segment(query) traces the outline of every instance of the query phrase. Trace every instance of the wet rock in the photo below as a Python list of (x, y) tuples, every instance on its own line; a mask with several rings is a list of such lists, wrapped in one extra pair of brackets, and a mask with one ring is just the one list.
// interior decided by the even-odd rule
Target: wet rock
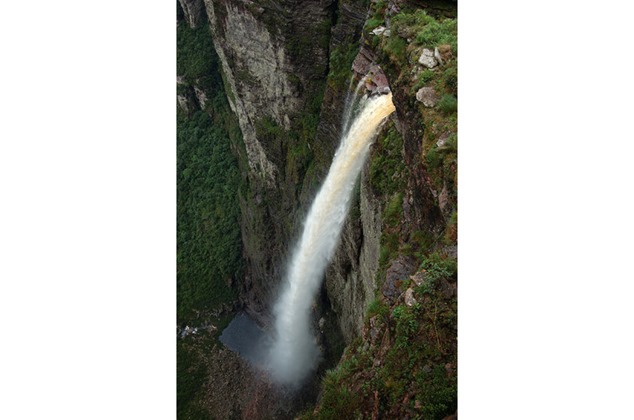
[(439, 98), (433, 87), (422, 87), (417, 91), (416, 96), (417, 101), (422, 102), (424, 106), (430, 108), (435, 106), (438, 102)]
[(439, 64), (434, 56), (434, 52), (426, 48), (424, 48), (421, 55), (419, 58), (418, 63), (430, 69), (435, 67)]
[(375, 64), (371, 64), (368, 68), (366, 75), (365, 87), (369, 95), (378, 94), (385, 94), (390, 92), (390, 89), (387, 78), (385, 74), (381, 68)]

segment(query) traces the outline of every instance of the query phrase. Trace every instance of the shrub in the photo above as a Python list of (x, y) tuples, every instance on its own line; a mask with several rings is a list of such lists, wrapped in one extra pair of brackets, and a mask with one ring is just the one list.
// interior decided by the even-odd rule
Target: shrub
[(423, 87), (429, 83), (434, 77), (435, 73), (431, 70), (429, 69), (425, 69), (419, 76), (417, 81), (413, 89), (414, 92), (418, 91), (421, 87)]
[(441, 112), (445, 114), (449, 114), (453, 113), (457, 111), (457, 98), (452, 95), (446, 94), (442, 96), (437, 105)]
[(457, 72), (457, 68), (454, 66), (450, 66), (444, 71), (443, 76), (443, 80), (448, 91), (455, 96), (457, 93), (458, 85)]
[(391, 36), (388, 40), (384, 47), (384, 51), (387, 53), (391, 60), (397, 63), (404, 64), (407, 62), (406, 54), (407, 46), (406, 41), (398, 36)]
[(370, 318), (376, 315), (380, 317), (385, 317), (389, 312), (389, 306), (379, 298), (375, 298), (369, 305), (367, 311), (367, 317)]
[(400, 220), (403, 210), (403, 193), (395, 193), (392, 197), (388, 203), (387, 203), (384, 215), (385, 221), (388, 225), (393, 226), (397, 225)]

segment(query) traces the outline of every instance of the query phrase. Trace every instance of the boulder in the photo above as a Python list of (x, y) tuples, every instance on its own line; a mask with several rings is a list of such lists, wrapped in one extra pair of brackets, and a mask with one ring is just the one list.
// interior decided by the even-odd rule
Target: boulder
[(369, 52), (363, 47), (356, 57), (352, 65), (352, 69), (359, 75), (366, 75), (369, 71), (372, 65), (372, 58)]
[(439, 138), (436, 144), (438, 148), (442, 148), (446, 145), (449, 138), (451, 134), (448, 132), (444, 132)]
[(413, 271), (415, 267), (415, 261), (412, 257), (404, 256), (400, 256), (395, 259), (387, 269), (385, 281), (382, 288), (382, 293), (387, 299), (390, 304), (393, 304), (400, 295), (401, 295), (403, 286), (403, 280), (406, 280)]
[(416, 286), (420, 286), (425, 280), (426, 270), (425, 271), (424, 269), (409, 277), (414, 282)]
[(423, 87), (417, 91), (416, 96), (417, 101), (422, 102), (424, 106), (430, 108), (435, 106), (438, 102), (439, 98), (433, 87)]
[(434, 56), (434, 52), (426, 48), (424, 49), (423, 49), (422, 53), (418, 61), (418, 63), (430, 69), (435, 67), (439, 64)]
[(384, 26), (380, 26), (371, 31), (371, 33), (378, 36), (383, 34), (385, 32), (386, 28)]
[(382, 69), (376, 64), (371, 64), (366, 75), (367, 77), (365, 85), (366, 89), (370, 95), (377, 94), (385, 94), (390, 92), (388, 81), (386, 76)]
[(411, 307), (417, 303), (417, 301), (414, 297), (414, 292), (412, 288), (411, 287), (406, 290), (404, 299), (405, 303), (408, 307)]
[(442, 58), (438, 48), (439, 47), (435, 47), (434, 52), (434, 58), (437, 60), (440, 65), (444, 64), (443, 58)]

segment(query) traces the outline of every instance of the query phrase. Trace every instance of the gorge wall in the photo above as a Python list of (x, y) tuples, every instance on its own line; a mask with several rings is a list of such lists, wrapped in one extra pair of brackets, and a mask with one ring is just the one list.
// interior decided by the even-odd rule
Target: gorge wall
[[(364, 89), (372, 93), (390, 86), (396, 111), (381, 130), (362, 172), (335, 256), (327, 269), (322, 294), (314, 310), (327, 352), (337, 361), (345, 344), (350, 347), (362, 338), (369, 348), (386, 348), (393, 336), (376, 341), (376, 334), (384, 334), (378, 321), (367, 321), (379, 303), (393, 307), (404, 303), (410, 282), (436, 272), (426, 256), (433, 253), (456, 260), (457, 228), (456, 106), (457, 90), (455, 20), (441, 20), (456, 15), (454, 0), (414, 1), (410, 0), (179, 0), (182, 18), (190, 28), (209, 28), (228, 104), (237, 121), (231, 147), (237, 156), (242, 178), (238, 196), (243, 270), (233, 281), (240, 307), (264, 325), (271, 325), (270, 307), (279, 289), (291, 248), (300, 235), (305, 214), (328, 170), (340, 138), (346, 97), (351, 87), (350, 78), (368, 76)], [(215, 91), (203, 78), (178, 74), (178, 105), (182, 111), (212, 110)], [(456, 274), (451, 270), (439, 271), (437, 296), (432, 294), (435, 309), (446, 306), (449, 318), (455, 312)], [(433, 341), (441, 350), (434, 363), (455, 367), (455, 321), (447, 324), (445, 337), (436, 330)], [(432, 302), (416, 295), (425, 306)], [(447, 374), (455, 379), (455, 369)]]
[[(228, 101), (238, 120), (244, 144), (240, 157), (248, 181), (240, 195), (241, 225), (245, 271), (243, 281), (238, 285), (241, 302), (254, 317), (265, 323), (269, 321), (269, 306), (282, 276), (290, 245), (296, 240), (304, 213), (327, 170), (340, 137), (341, 121), (352, 61), (358, 56), (368, 64), (357, 69), (362, 76), (371, 63), (381, 62), (381, 57), (366, 39), (361, 39), (361, 31), (369, 16), (368, 1), (300, 0), (273, 1), (179, 0), (187, 22), (193, 27), (208, 23), (211, 30), (213, 43), (220, 60)], [(370, 182), (368, 162), (361, 178), (358, 196), (345, 226), (340, 246), (326, 276), (328, 297), (347, 343), (359, 332), (366, 307), (374, 297), (379, 259), (382, 215), (388, 197), (375, 191)], [(401, 154), (409, 172), (404, 197), (403, 238), (414, 232), (439, 232), (452, 210), (445, 210), (443, 219), (439, 205), (438, 192), (433, 191), (420, 159), (423, 124), (418, 115), (417, 104), (398, 74), (400, 70), (388, 62), (382, 63), (393, 91), (397, 113), (391, 124), (402, 139), (403, 146)], [(205, 96), (203, 88), (196, 88), (197, 97)], [(397, 9), (405, 2), (392, 2)]]

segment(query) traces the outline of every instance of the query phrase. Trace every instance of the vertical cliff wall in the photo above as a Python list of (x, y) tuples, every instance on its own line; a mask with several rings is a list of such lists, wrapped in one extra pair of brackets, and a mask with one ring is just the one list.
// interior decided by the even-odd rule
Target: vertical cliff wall
[[(223, 80), (231, 108), (237, 116), (245, 148), (239, 150), (246, 185), (240, 192), (241, 228), (245, 265), (244, 280), (238, 284), (240, 299), (250, 313), (266, 323), (269, 319), (269, 306), (283, 276), (289, 250), (298, 236), (304, 214), (328, 168), (340, 137), (341, 121), (353, 63), (357, 79), (369, 73), (376, 81), (367, 89), (376, 89), (381, 84), (392, 88), (397, 111), (380, 136), (371, 158), (364, 168), (350, 216), (346, 223), (339, 248), (326, 274), (327, 301), (336, 314), (337, 321), (347, 343), (360, 332), (365, 312), (385, 271), (381, 272), (381, 247), (385, 240), (384, 212), (396, 193), (402, 212), (396, 241), (406, 242), (414, 235), (432, 237), (442, 231), (455, 206), (447, 205), (448, 187), (434, 185), (426, 171), (421, 139), (425, 132), (417, 100), (411, 90), (412, 81), (402, 76), (408, 63), (395, 60), (366, 32), (378, 5), (384, 14), (395, 13), (412, 2), (371, 3), (366, 0), (281, 0), (180, 0), (186, 19), (194, 26), (207, 19), (221, 64)], [(388, 174), (399, 186), (398, 191), (375, 186), (382, 173), (395, 168), (376, 168), (388, 154), (406, 165), (401, 172)], [(390, 145), (381, 145), (385, 139), (392, 139)]]
[[(186, 37), (207, 37), (217, 54), (221, 80), (212, 82), (204, 72), (205, 51), (196, 51), (196, 40), (177, 79), (179, 109), (193, 119), (201, 109), (213, 117), (219, 82), (223, 87), (234, 118), (227, 127), (241, 172), (238, 199), (243, 270), (233, 283), (243, 308), (266, 325), (292, 248), (301, 231), (304, 216), (328, 170), (340, 139), (346, 96), (364, 76), (363, 90), (371, 94), (391, 89), (396, 110), (382, 128), (363, 169), (337, 250), (327, 270), (323, 290), (313, 309), (329, 368), (340, 359), (344, 346), (348, 345), (338, 369), (348, 388), (358, 390), (372, 378), (377, 383), (398, 383), (398, 387), (380, 390), (382, 400), (370, 393), (347, 407), (369, 418), (368, 406), (396, 419), (410, 412), (386, 397), (406, 401), (410, 394), (422, 399), (410, 402), (415, 412), (448, 414), (454, 411), (455, 356), (456, 244), (457, 55), (455, 18), (455, 2), (439, 0), (423, 2), (416, 0), (179, 0), (179, 32), (184, 21), (191, 28)], [(340, 383), (326, 380), (321, 405), (339, 415), (343, 412), (328, 397)], [(411, 357), (423, 377), (412, 378), (411, 369), (399, 363)], [(444, 398), (443, 405), (434, 404), (435, 398)], [(244, 413), (246, 402), (234, 410)]]
[(324, 0), (302, 1), (240, 1), (206, 0), (205, 5), (215, 47), (222, 63), (223, 77), (231, 106), (237, 116), (244, 140), (247, 186), (240, 194), (242, 218), (241, 224), (246, 268), (244, 281), (241, 285), (240, 295), (247, 309), (261, 320), (267, 321), (269, 305), (279, 283), (289, 247), (296, 236), (300, 219), (297, 213), (301, 206), (299, 197), (313, 158), (313, 142), (328, 64), (328, 46), (334, 13), (333, 1)]

